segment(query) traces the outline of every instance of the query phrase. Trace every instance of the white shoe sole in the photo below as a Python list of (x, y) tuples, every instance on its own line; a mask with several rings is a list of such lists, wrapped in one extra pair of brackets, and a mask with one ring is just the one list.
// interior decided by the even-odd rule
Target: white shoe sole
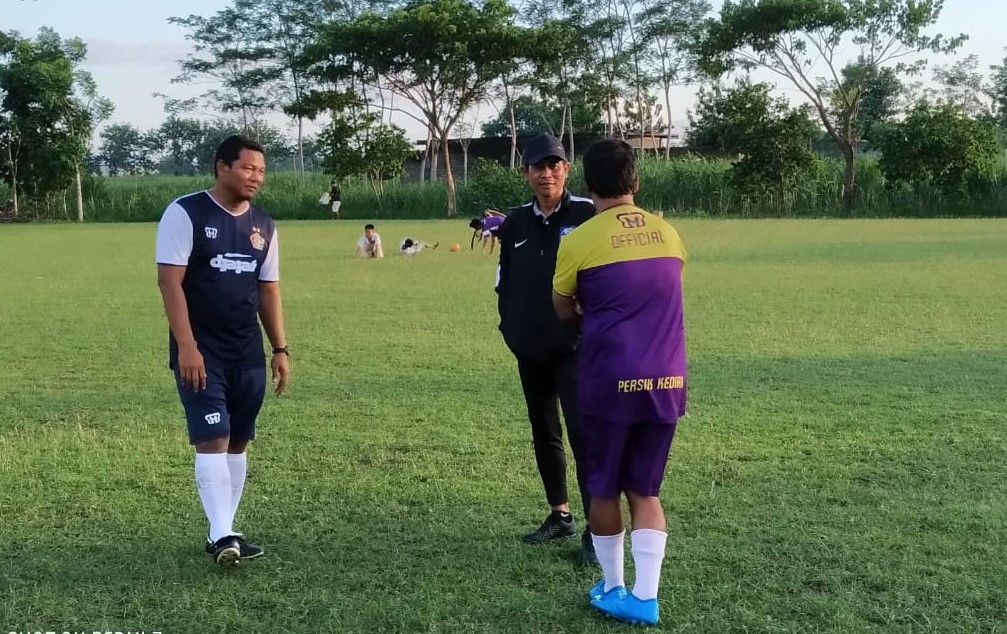
[(238, 548), (230, 547), (222, 550), (216, 554), (215, 559), (216, 563), (222, 566), (228, 567), (237, 565), (240, 560), (240, 552)]

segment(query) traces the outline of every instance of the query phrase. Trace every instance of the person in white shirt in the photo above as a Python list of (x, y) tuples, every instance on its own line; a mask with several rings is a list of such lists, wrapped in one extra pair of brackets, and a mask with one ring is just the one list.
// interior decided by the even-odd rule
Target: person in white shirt
[(379, 259), (383, 258), (383, 250), (380, 235), (377, 233), (373, 224), (366, 224), (364, 230), (364, 234), (358, 241), (356, 245), (356, 256), (362, 258), (374, 258)]

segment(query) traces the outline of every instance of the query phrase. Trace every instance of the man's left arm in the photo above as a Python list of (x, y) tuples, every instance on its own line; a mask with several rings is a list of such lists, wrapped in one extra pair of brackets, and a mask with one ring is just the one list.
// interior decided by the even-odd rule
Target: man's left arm
[[(269, 249), (261, 269), (258, 283), (259, 303), (259, 317), (273, 350), (283, 349), (287, 347), (279, 282), (279, 247), (276, 230), (269, 244)], [(272, 380), (276, 385), (275, 393), (279, 395), (285, 392), (288, 386), (290, 377), (289, 354), (285, 352), (274, 352), (271, 357), (270, 367), (272, 374)]]

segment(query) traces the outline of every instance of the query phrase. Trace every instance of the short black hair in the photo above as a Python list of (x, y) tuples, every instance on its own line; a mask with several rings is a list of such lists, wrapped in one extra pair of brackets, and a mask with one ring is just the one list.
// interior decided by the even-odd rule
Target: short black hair
[(214, 177), (217, 178), (217, 163), (222, 160), (227, 166), (231, 166), (240, 155), (241, 151), (246, 149), (258, 152), (265, 156), (265, 151), (261, 144), (249, 138), (242, 135), (235, 134), (228, 137), (221, 143), (217, 150), (214, 158), (213, 169)]
[(600, 198), (613, 198), (633, 194), (637, 183), (636, 160), (633, 148), (623, 140), (607, 139), (595, 143), (588, 148), (582, 159), (585, 183), (588, 191)]
[(366, 230), (371, 229), (371, 230), (375, 229), (375, 226), (372, 224), (366, 224), (364, 228), (366, 232)]

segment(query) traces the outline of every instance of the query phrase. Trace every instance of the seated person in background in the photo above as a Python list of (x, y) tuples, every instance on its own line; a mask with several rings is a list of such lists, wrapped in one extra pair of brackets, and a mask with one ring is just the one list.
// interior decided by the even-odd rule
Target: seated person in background
[(364, 230), (364, 234), (358, 241), (356, 245), (356, 253), (357, 257), (366, 258), (374, 258), (379, 259), (383, 258), (383, 252), (380, 235), (377, 233), (373, 224), (366, 224)]
[(400, 243), (400, 253), (404, 255), (416, 255), (424, 248), (436, 249), (439, 245), (439, 243), (430, 244), (413, 238), (407, 237)]

